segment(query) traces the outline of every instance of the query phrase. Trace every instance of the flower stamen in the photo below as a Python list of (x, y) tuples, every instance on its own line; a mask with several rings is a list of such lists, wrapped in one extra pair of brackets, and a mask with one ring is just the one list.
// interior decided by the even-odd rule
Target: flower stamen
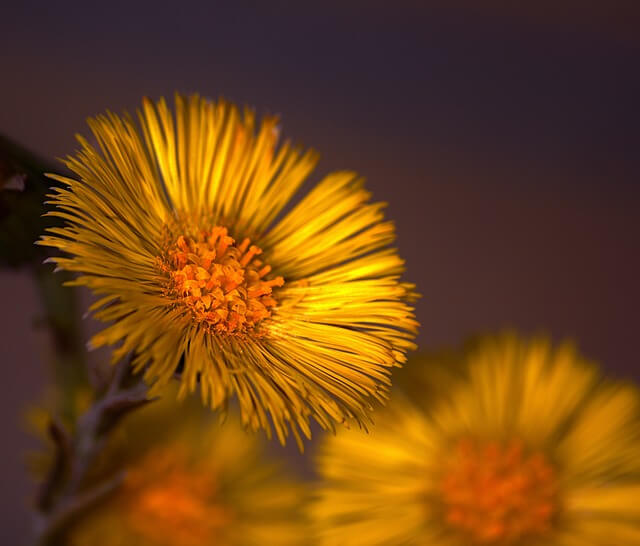
[(259, 247), (251, 244), (247, 237), (237, 246), (225, 227), (215, 225), (212, 229), (199, 231), (195, 236), (179, 235), (168, 248), (165, 258), (161, 260), (161, 269), (168, 274), (167, 293), (177, 301), (189, 308), (195, 320), (213, 333), (240, 335), (250, 332), (256, 333), (257, 324), (270, 316), (278, 301), (272, 297), (273, 288), (284, 286), (283, 276), (265, 279), (272, 268), (255, 257), (263, 253)]
[(178, 454), (168, 450), (150, 453), (128, 472), (121, 494), (128, 506), (127, 521), (131, 528), (151, 542), (158, 545), (179, 544), (186, 546), (196, 546), (214, 541), (218, 543), (223, 542), (224, 530), (232, 520), (230, 511), (221, 505), (216, 495), (217, 489), (214, 477), (197, 469), (190, 470), (186, 461)]
[(522, 443), (515, 440), (506, 445), (494, 443), (478, 444), (469, 440), (462, 440), (457, 445), (452, 459), (448, 462), (440, 485), (445, 512), (445, 519), (448, 525), (462, 531), (477, 544), (512, 544), (525, 536), (537, 535), (549, 530), (556, 507), (556, 490), (554, 470), (541, 453), (525, 454)]

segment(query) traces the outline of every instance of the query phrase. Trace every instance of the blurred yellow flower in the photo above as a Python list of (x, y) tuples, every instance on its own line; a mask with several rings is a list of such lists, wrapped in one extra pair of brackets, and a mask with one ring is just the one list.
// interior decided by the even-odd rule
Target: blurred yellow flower
[(351, 171), (329, 174), (296, 203), (291, 200), (315, 166), (317, 154), (293, 148), (288, 141), (278, 148), (277, 119), (265, 118), (257, 130), (254, 114), (247, 110), (241, 116), (234, 105), (177, 95), (174, 115), (163, 99), (155, 104), (146, 99), (139, 115), (139, 128), (128, 116), (121, 118), (110, 113), (89, 121), (98, 148), (79, 136), (82, 151), (65, 162), (78, 178), (52, 176), (69, 187), (56, 189), (51, 202), (58, 208), (50, 213), (68, 221), (64, 228), (52, 228), (40, 243), (58, 248), (68, 256), (55, 258), (58, 267), (81, 274), (74, 284), (85, 285), (102, 297), (92, 308), (97, 318), (110, 324), (92, 339), (92, 345), (118, 344), (114, 359), (135, 351), (134, 366), (159, 393), (178, 370), (182, 378), (181, 397), (199, 387), (203, 399), (214, 408), (225, 408), (230, 395), (238, 396), (244, 423), (254, 430), (264, 428), (270, 436), (272, 423), (282, 443), (291, 429), (301, 445), (300, 429), (308, 438), (310, 415), (328, 430), (350, 418), (365, 426), (373, 401), (386, 401), (391, 368), (402, 363), (418, 328), (410, 303), (415, 297), (412, 285), (398, 281), (404, 265), (393, 248), (394, 230), (392, 223), (384, 220), (382, 203), (371, 203), (360, 179)]
[(89, 482), (99, 482), (125, 469), (126, 473), (121, 485), (114, 493), (82, 515), (66, 532), (62, 542), (71, 546), (85, 546), (93, 544), (104, 546), (201, 546), (264, 545), (302, 545), (308, 533), (302, 511), (305, 499), (305, 490), (289, 478), (264, 454), (261, 441), (253, 435), (247, 435), (238, 421), (231, 417), (221, 426), (203, 406), (190, 401), (182, 405), (169, 397), (154, 402), (130, 415), (117, 430), (89, 478)]
[(399, 397), (375, 418), (377, 425), (368, 436), (356, 430), (328, 438), (318, 458), (319, 472), (324, 479), (311, 510), (322, 544), (340, 545), (425, 544), (456, 546), (488, 545), (493, 546), (585, 546), (640, 546), (640, 397), (636, 387), (601, 380), (596, 368), (580, 358), (568, 344), (553, 351), (545, 340), (526, 342), (509, 335), (485, 340), (465, 356), (463, 365), (449, 372), (422, 366), (420, 357), (408, 364), (415, 397), (421, 384), (425, 392), (437, 393), (436, 383), (443, 385), (436, 403)]

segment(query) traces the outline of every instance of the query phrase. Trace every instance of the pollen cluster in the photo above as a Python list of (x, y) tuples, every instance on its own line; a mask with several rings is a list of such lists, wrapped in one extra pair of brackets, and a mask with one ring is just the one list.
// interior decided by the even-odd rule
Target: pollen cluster
[(441, 491), (447, 525), (465, 533), (475, 544), (507, 545), (515, 543), (524, 537), (543, 533), (549, 530), (555, 507), (555, 478), (553, 469), (541, 453), (526, 454), (520, 441), (515, 440), (505, 445), (494, 443), (479, 444), (469, 440), (463, 440), (457, 444), (452, 458), (447, 464), (441, 483)]
[(280, 276), (267, 280), (271, 267), (255, 257), (263, 252), (259, 247), (251, 244), (247, 237), (237, 246), (225, 227), (215, 226), (207, 230), (200, 230), (194, 235), (179, 235), (169, 247), (160, 267), (169, 275), (168, 294), (190, 310), (195, 320), (214, 333), (240, 335), (255, 331), (256, 327), (262, 320), (271, 316), (272, 310), (278, 303), (272, 294), (272, 289), (284, 285), (284, 279)]

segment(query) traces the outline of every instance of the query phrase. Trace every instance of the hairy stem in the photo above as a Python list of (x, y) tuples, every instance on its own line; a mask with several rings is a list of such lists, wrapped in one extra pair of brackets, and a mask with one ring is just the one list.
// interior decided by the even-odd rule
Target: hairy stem
[(56, 452), (51, 470), (41, 488), (39, 497), (36, 504), (38, 509), (35, 523), (36, 539), (35, 543), (40, 546), (50, 546), (58, 543), (61, 531), (75, 518), (117, 488), (124, 478), (124, 471), (96, 485), (88, 486), (85, 480), (93, 464), (99, 456), (108, 438), (109, 433), (124, 416), (149, 402), (146, 386), (140, 377), (132, 379), (128, 374), (130, 363), (124, 360), (115, 369), (112, 381), (103, 396), (97, 400), (78, 420), (73, 435), (67, 434), (59, 424), (51, 424), (50, 433), (54, 441)]
[[(47, 178), (44, 172), (61, 171), (12, 140), (0, 134), (0, 267), (27, 267), (33, 273), (41, 300), (44, 317), (37, 323), (49, 330), (52, 346), (50, 351), (58, 397), (59, 420), (51, 421), (47, 430), (55, 448), (53, 463), (36, 497), (36, 544), (53, 545), (63, 528), (83, 511), (118, 487), (125, 474), (119, 474), (101, 483), (89, 487), (86, 479), (106, 442), (110, 431), (125, 415), (148, 402), (147, 389), (140, 377), (129, 376), (130, 362), (123, 361), (115, 369), (112, 380), (102, 396), (77, 420), (76, 395), (87, 388), (90, 377), (77, 304), (77, 292), (64, 285), (73, 277), (67, 272), (54, 273), (51, 266), (46, 264), (49, 251), (33, 243), (49, 228), (60, 225), (61, 219), (44, 215), (46, 194), (56, 182)], [(74, 424), (72, 433), (67, 432), (63, 423)], [(94, 384), (95, 390), (101, 391), (103, 386)]]

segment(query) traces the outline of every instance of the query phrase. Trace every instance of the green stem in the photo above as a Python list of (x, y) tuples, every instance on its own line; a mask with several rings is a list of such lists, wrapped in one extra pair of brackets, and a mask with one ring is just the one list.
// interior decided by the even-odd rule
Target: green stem
[(52, 266), (47, 263), (33, 267), (33, 272), (43, 311), (42, 320), (37, 322), (48, 330), (51, 347), (50, 358), (54, 380), (59, 392), (58, 409), (63, 422), (69, 423), (74, 421), (77, 416), (76, 398), (75, 394), (88, 385), (87, 360), (85, 345), (79, 318), (77, 292), (63, 284), (72, 278), (67, 272), (52, 273)]
[(66, 272), (53, 273), (53, 265), (42, 263), (49, 255), (47, 249), (34, 244), (47, 228), (60, 225), (60, 219), (43, 215), (46, 210), (44, 202), (51, 186), (57, 184), (43, 174), (58, 169), (16, 142), (0, 134), (0, 265), (7, 267), (27, 267), (33, 273), (42, 306), (43, 316), (36, 324), (46, 327), (50, 334), (51, 346), (50, 352), (55, 382), (60, 393), (60, 412), (64, 422), (72, 422), (76, 418), (73, 412), (77, 388), (87, 384), (87, 361), (78, 311), (77, 292), (62, 285), (72, 277)]

